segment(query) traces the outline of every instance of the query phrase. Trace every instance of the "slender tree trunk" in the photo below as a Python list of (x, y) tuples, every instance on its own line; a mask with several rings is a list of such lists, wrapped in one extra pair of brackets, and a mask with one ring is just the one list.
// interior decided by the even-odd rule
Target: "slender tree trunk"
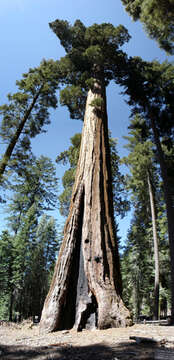
[(154, 319), (157, 320), (158, 320), (159, 314), (159, 256), (158, 241), (157, 230), (156, 221), (155, 202), (153, 189), (152, 185), (149, 170), (147, 175), (149, 192), (150, 202), (151, 212), (152, 222), (153, 236), (154, 250), (155, 270), (155, 279), (154, 298)]
[[(111, 327), (125, 326), (131, 323), (129, 311), (125, 307), (121, 298), (121, 279), (119, 257), (114, 223), (112, 193), (112, 187), (110, 167), (110, 160), (108, 136), (105, 88), (97, 81), (94, 89), (89, 91), (87, 100), (80, 154), (76, 173), (76, 177), (71, 202), (69, 216), (65, 226), (64, 237), (59, 256), (56, 266), (50, 290), (46, 299), (42, 314), (40, 326), (42, 331), (51, 331), (75, 327), (78, 331), (84, 328), (91, 328), (95, 326), (100, 329)], [(100, 110), (90, 105), (97, 97), (103, 101)]]
[(165, 162), (164, 155), (161, 145), (158, 132), (153, 114), (151, 117), (151, 122), (154, 138), (158, 153), (159, 163), (160, 163), (161, 175), (163, 180), (164, 194), (166, 206), (167, 219), (168, 225), (169, 246), (170, 250), (171, 268), (171, 323), (174, 324), (174, 209), (172, 196), (168, 179), (167, 171), (167, 167)]
[(140, 314), (140, 282), (139, 275), (139, 271), (138, 269), (137, 274), (134, 280), (134, 284), (132, 292), (133, 294), (133, 298), (134, 314), (135, 320), (138, 321)]
[(17, 129), (13, 136), (12, 137), (8, 146), (0, 162), (0, 182), (2, 181), (2, 177), (4, 173), (10, 159), (13, 151), (26, 123), (37, 100), (41, 92), (43, 85), (40, 88), (37, 93), (34, 97), (32, 102), (28, 109), (27, 109), (25, 114), (23, 118), (19, 124)]
[(13, 289), (11, 289), (10, 293), (10, 297), (9, 312), (9, 321), (12, 322), (13, 318), (13, 301), (14, 303)]

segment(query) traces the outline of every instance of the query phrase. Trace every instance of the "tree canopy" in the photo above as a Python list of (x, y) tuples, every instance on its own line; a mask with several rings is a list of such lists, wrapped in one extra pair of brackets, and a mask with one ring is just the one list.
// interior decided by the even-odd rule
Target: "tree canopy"
[[(16, 82), (19, 91), (13, 94), (8, 94), (8, 103), (0, 106), (0, 114), (2, 118), (0, 130), (0, 135), (6, 145), (6, 149), (0, 161), (0, 181), (2, 184), (2, 177), (11, 158), (14, 151), (15, 147), (20, 145), (20, 152), (16, 150), (16, 156), (23, 151), (30, 149), (30, 142), (33, 137), (45, 131), (44, 127), (50, 123), (48, 108), (57, 108), (57, 103), (56, 90), (58, 89), (60, 78), (58, 68), (58, 62), (51, 60), (43, 60), (38, 68), (29, 69), (28, 73), (23, 74), (22, 80)], [(22, 161), (22, 156), (19, 156), (19, 161)]]
[(126, 10), (134, 20), (140, 20), (143, 24), (149, 36), (157, 41), (160, 47), (160, 48), (164, 49), (167, 53), (174, 54), (174, 4), (173, 0), (159, 0), (161, 1), (155, 0), (122, 0), (122, 2), (125, 6)]
[[(81, 89), (82, 96), (86, 102), (80, 153), (71, 200), (68, 219), (65, 226), (64, 237), (59, 256), (57, 261), (51, 286), (43, 308), (40, 327), (44, 331), (52, 331), (60, 329), (75, 327), (79, 331), (90, 324), (90, 328), (96, 326), (100, 328), (116, 327), (130, 324), (131, 320), (129, 312), (124, 305), (121, 297), (122, 291), (118, 245), (114, 221), (111, 168), (108, 132), (108, 125), (106, 101), (106, 86), (112, 79), (116, 79), (126, 59), (126, 54), (119, 48), (130, 38), (127, 30), (122, 26), (115, 27), (110, 24), (95, 25), (86, 28), (78, 19), (72, 27), (65, 21), (57, 20), (50, 25), (60, 40), (66, 51), (65, 57), (61, 59), (60, 64), (64, 72), (64, 77), (67, 84), (66, 92), (76, 88)], [(72, 96), (66, 97), (71, 101), (63, 104), (68, 106), (72, 117), (80, 118), (78, 97), (76, 102), (70, 100)], [(87, 90), (89, 94), (85, 100)], [(73, 293), (70, 300), (69, 293)]]
[[(134, 312), (136, 319), (141, 314), (152, 314), (155, 296), (157, 313), (159, 308), (157, 290), (154, 296), (154, 281), (153, 224), (149, 198), (150, 191), (154, 197), (154, 212), (159, 243), (160, 271), (158, 278), (160, 285), (159, 301), (167, 299), (169, 305), (171, 292), (172, 314), (174, 323), (174, 227), (173, 216), (174, 180), (174, 128), (173, 124), (174, 68), (172, 63), (155, 61), (149, 62), (137, 57), (128, 57), (121, 47), (131, 38), (127, 30), (122, 24), (116, 27), (109, 23), (97, 24), (87, 27), (78, 19), (72, 26), (68, 21), (57, 20), (49, 24), (67, 53), (59, 61), (43, 60), (40, 65), (23, 74), (22, 79), (16, 82), (17, 92), (7, 95), (7, 103), (0, 107), (1, 124), (0, 134), (5, 150), (0, 161), (0, 185), (8, 184), (8, 230), (3, 231), (0, 237), (0, 316), (11, 319), (19, 312), (23, 317), (31, 316), (35, 311), (40, 315), (51, 278), (59, 244), (55, 221), (45, 213), (50, 210), (57, 204), (55, 167), (49, 158), (42, 156), (37, 159), (32, 153), (31, 148), (32, 138), (44, 132), (50, 121), (49, 108), (57, 108), (58, 100), (56, 91), (60, 89), (60, 103), (68, 107), (71, 118), (84, 120), (83, 134), (77, 134), (71, 138), (71, 146), (58, 156), (57, 163), (70, 164), (63, 177), (64, 192), (59, 196), (62, 215), (68, 216), (65, 228), (63, 243), (46, 303), (45, 320), (51, 319), (50, 328), (54, 329), (75, 326), (78, 330), (90, 324), (103, 328), (123, 324), (130, 324), (129, 312), (124, 305)], [(106, 94), (106, 87), (112, 80), (123, 87), (123, 93), (133, 118), (129, 126), (130, 136), (124, 136), (129, 141), (127, 148), (129, 155), (123, 160), (130, 169), (126, 185), (131, 194), (131, 204), (134, 209), (133, 216), (122, 256), (123, 293), (125, 304), (122, 303), (122, 285), (118, 246), (117, 227), (114, 222), (114, 214), (124, 216), (129, 204), (121, 194), (125, 194), (125, 177), (120, 172), (116, 141), (108, 137)], [(155, 0), (122, 0), (133, 19), (142, 21), (149, 35), (159, 42), (160, 47), (171, 53), (174, 51), (173, 42), (173, 0), (163, 0), (159, 3)]]
[(84, 116), (85, 107), (87, 92), (89, 88), (93, 88), (94, 84), (94, 78), (96, 77), (96, 73), (102, 71), (102, 76), (106, 85), (109, 85), (110, 80), (115, 79), (120, 76), (120, 72), (127, 57), (125, 53), (119, 48), (131, 38), (127, 30), (124, 26), (120, 25), (116, 27), (109, 23), (104, 23), (100, 25), (94, 23), (92, 26), (86, 27), (80, 20), (76, 20), (73, 26), (66, 21), (61, 20), (57, 20), (49, 24), (51, 28), (60, 40), (61, 44), (65, 49), (66, 55), (60, 59), (59, 68), (63, 81), (67, 86), (61, 92), (60, 99), (61, 105), (67, 105), (70, 112), (71, 118), (79, 119), (83, 120)]

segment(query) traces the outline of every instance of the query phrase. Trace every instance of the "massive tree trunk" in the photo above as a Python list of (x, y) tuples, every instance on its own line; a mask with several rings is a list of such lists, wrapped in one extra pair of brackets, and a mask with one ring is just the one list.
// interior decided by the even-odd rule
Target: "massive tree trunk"
[[(75, 327), (78, 331), (79, 329), (96, 327), (100, 329), (111, 327), (127, 326), (131, 323), (129, 311), (125, 307), (121, 298), (121, 279), (119, 257), (114, 223), (112, 193), (112, 185), (110, 167), (106, 104), (105, 88), (100, 82), (96, 82), (94, 90), (88, 93), (80, 153), (76, 174), (76, 178), (71, 201), (69, 216), (66, 223), (64, 233), (64, 238), (59, 255), (49, 293), (46, 299), (41, 319), (40, 328), (44, 331), (53, 331)], [(90, 106), (95, 99), (100, 99), (101, 106)]]
[(151, 179), (149, 169), (147, 175), (149, 191), (150, 203), (151, 211), (152, 223), (153, 235), (154, 251), (155, 271), (155, 279), (154, 298), (154, 319), (157, 320), (158, 320), (159, 314), (159, 257), (158, 240), (157, 229), (156, 218), (156, 214), (155, 203), (153, 187)]

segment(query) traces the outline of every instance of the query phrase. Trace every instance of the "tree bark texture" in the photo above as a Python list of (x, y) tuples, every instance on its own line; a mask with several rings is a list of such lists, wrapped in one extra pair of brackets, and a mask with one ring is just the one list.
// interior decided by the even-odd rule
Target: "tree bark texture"
[(150, 172), (148, 171), (147, 177), (148, 181), (149, 193), (152, 222), (153, 235), (154, 251), (155, 271), (155, 279), (154, 298), (154, 319), (157, 320), (158, 320), (159, 314), (159, 256), (158, 239), (157, 230), (156, 217), (155, 204), (154, 193), (152, 184), (150, 176)]
[[(40, 329), (47, 332), (75, 327), (78, 331), (79, 329), (96, 327), (100, 329), (112, 327), (125, 326), (131, 324), (130, 313), (125, 307), (121, 298), (121, 279), (119, 257), (114, 224), (110, 162), (107, 121), (105, 87), (98, 83), (96, 83), (94, 91), (90, 90), (88, 94), (85, 115), (80, 154), (76, 173), (76, 177), (70, 207), (69, 216), (66, 223), (64, 231), (64, 238), (56, 266), (50, 290), (46, 299), (43, 310), (40, 325)], [(102, 99), (101, 108), (91, 106), (92, 101), (97, 98)]]
[(167, 168), (165, 161), (164, 155), (159, 136), (158, 131), (156, 126), (156, 122), (154, 117), (152, 113), (151, 118), (151, 123), (155, 142), (157, 149), (160, 167), (162, 179), (163, 180), (164, 196), (165, 200), (167, 217), (168, 227), (169, 249), (170, 249), (171, 271), (171, 323), (174, 324), (174, 210), (173, 197), (170, 188), (168, 179)]

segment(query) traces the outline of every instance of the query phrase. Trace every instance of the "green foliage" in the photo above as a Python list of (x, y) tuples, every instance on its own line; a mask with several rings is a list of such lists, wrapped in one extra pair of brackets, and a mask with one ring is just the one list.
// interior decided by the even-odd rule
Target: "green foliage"
[[(126, 243), (121, 260), (123, 287), (123, 298), (125, 303), (132, 312), (135, 319), (138, 319), (140, 315), (153, 316), (154, 290), (154, 266), (153, 247), (152, 236), (151, 221), (145, 204), (139, 202), (136, 206), (128, 234)], [(169, 254), (168, 239), (166, 239), (167, 228), (166, 223), (166, 216), (163, 210), (161, 220), (158, 213), (158, 233), (160, 237), (159, 247), (160, 251), (159, 255), (160, 269), (160, 305), (163, 300), (167, 300), (168, 308), (170, 307), (171, 296), (170, 281), (170, 267)]]
[(149, 225), (149, 216), (147, 215), (146, 206), (140, 202), (136, 207), (130, 229), (128, 233), (127, 243), (122, 258), (122, 268), (123, 290), (123, 298), (126, 304), (132, 312), (136, 320), (140, 314), (149, 315), (153, 315), (153, 292), (154, 280), (153, 267), (152, 236), (148, 236), (147, 230)]
[(122, 219), (130, 209), (130, 203), (128, 199), (128, 195), (126, 187), (126, 181), (125, 176), (121, 173), (120, 169), (121, 161), (118, 154), (117, 149), (117, 139), (112, 138), (110, 133), (109, 135), (109, 140), (111, 159), (112, 184), (113, 188), (113, 201), (115, 217), (120, 216), (121, 216)]
[(62, 104), (67, 105), (70, 111), (71, 118), (76, 118), (83, 119), (84, 111), (84, 105), (88, 88), (94, 88), (95, 79), (99, 76), (102, 77), (106, 85), (113, 79), (117, 79), (120, 75), (121, 69), (127, 58), (125, 53), (120, 48), (124, 43), (128, 41), (130, 37), (127, 30), (122, 26), (114, 27), (112, 24), (104, 23), (100, 25), (96, 24), (86, 28), (82, 22), (78, 19), (72, 27), (67, 21), (57, 20), (49, 24), (50, 26), (60, 40), (62, 46), (64, 47), (67, 54), (60, 60), (59, 67), (64, 84), (67, 84), (67, 89), (63, 89)]
[(7, 294), (2, 293), (0, 299), (0, 319), (2, 319), (8, 321), (9, 319), (9, 295)]
[(18, 231), (22, 217), (34, 204), (38, 215), (39, 216), (44, 212), (42, 211), (51, 210), (55, 208), (57, 200), (57, 192), (58, 180), (56, 176), (56, 172), (55, 167), (50, 159), (46, 157), (42, 156), (37, 159), (33, 156), (32, 156), (27, 163), (25, 168), (19, 170), (16, 177), (13, 178), (14, 183), (10, 187), (13, 192), (13, 197), (9, 201), (7, 208), (7, 211), (9, 215), (8, 218), (11, 229), (16, 233)]
[[(174, 110), (173, 104), (174, 88), (173, 86), (174, 82), (174, 69), (173, 64), (165, 62), (161, 64), (154, 60), (152, 63), (146, 62), (139, 58), (130, 58), (128, 66), (125, 76), (120, 80), (125, 89), (124, 93), (128, 96), (128, 103), (131, 107), (132, 115), (138, 114), (146, 121), (146, 127), (148, 130), (152, 140), (156, 146), (156, 158), (160, 166), (163, 179), (164, 192), (166, 193), (171, 188), (168, 195), (170, 198), (173, 193), (173, 187), (171, 184), (171, 180), (173, 177), (173, 173), (171, 163), (173, 157), (168, 153), (173, 154), (174, 145), (173, 141), (174, 137), (173, 116)], [(170, 201), (172, 205), (172, 197)], [(172, 211), (171, 206), (169, 211)]]
[(95, 79), (94, 78), (90, 78), (85, 81), (85, 82), (88, 89), (90, 89), (94, 90), (95, 84)]
[(0, 240), (0, 256), (1, 260), (0, 269), (0, 284), (1, 282), (0, 295), (1, 299), (0, 306), (0, 319), (13, 319), (17, 313), (23, 318), (35, 315), (39, 315), (40, 316), (43, 305), (50, 283), (50, 274), (52, 274), (55, 263), (57, 252), (60, 246), (56, 227), (55, 220), (47, 215), (42, 216), (38, 224), (37, 213), (34, 205), (32, 206), (24, 216), (17, 235), (10, 237), (6, 231), (2, 233)]
[[(6, 150), (2, 156), (0, 163), (0, 172), (1, 184), (2, 182), (2, 176), (13, 154), (17, 164), (23, 160), (20, 154), (24, 152), (25, 156), (30, 149), (30, 140), (38, 134), (45, 131), (44, 127), (50, 123), (48, 108), (56, 108), (57, 104), (56, 91), (58, 88), (60, 79), (59, 74), (59, 63), (52, 60), (47, 61), (43, 60), (38, 68), (29, 69), (28, 73), (23, 74), (22, 80), (16, 82), (19, 91), (13, 94), (8, 94), (8, 103), (0, 106), (0, 114), (2, 118), (0, 129), (0, 135), (5, 144), (7, 144)], [(14, 158), (11, 168), (15, 168)], [(14, 149), (18, 147), (17, 151), (14, 153)]]
[(67, 105), (73, 119), (79, 118), (79, 115), (82, 120), (84, 117), (85, 106), (86, 100), (86, 91), (79, 86), (71, 85), (73, 86), (68, 86), (60, 92), (60, 101), (61, 105)]
[(11, 235), (10, 235), (8, 231), (3, 231), (0, 237), (0, 319), (9, 320), (10, 316), (10, 310), (9, 312), (10, 307), (11, 299), (13, 295), (12, 273), (12, 266), (14, 259), (14, 248), (13, 239)]
[[(33, 229), (31, 219), (26, 219), (30, 221), (30, 234), (25, 233), (25, 225), (20, 235), (20, 232), (16, 238), (17, 242), (16, 243), (17, 258), (14, 264), (14, 275), (13, 279), (15, 288), (17, 295), (15, 306), (16, 311), (22, 314), (24, 318), (34, 315), (40, 315), (46, 295), (48, 291), (50, 274), (49, 273), (53, 268), (55, 264), (56, 254), (59, 246), (58, 245), (57, 233), (54, 219), (44, 215), (41, 219), (38, 225)], [(21, 249), (19, 247), (18, 238), (20, 242), (23, 238), (23, 250), (25, 247), (25, 253), (24, 260), (21, 259)]]
[(3, 232), (0, 239), (0, 255), (1, 259), (0, 270), (0, 294), (3, 298), (3, 302), (0, 307), (0, 313), (3, 318), (14, 319), (17, 312), (23, 319), (33, 315), (40, 315), (45, 297), (48, 291), (50, 280), (50, 274), (52, 273), (59, 245), (59, 238), (56, 227), (55, 220), (49, 216), (44, 214), (45, 211), (54, 209), (57, 201), (57, 180), (55, 172), (55, 167), (49, 158), (42, 156), (38, 159), (31, 155), (27, 160), (24, 167), (19, 168), (17, 176), (13, 176), (13, 181), (10, 188), (12, 195), (7, 208), (8, 216), (8, 225), (12, 232), (10, 236), (7, 231)]
[(68, 216), (69, 208), (72, 192), (72, 188), (75, 180), (75, 176), (78, 159), (79, 158), (81, 139), (81, 134), (77, 132), (70, 140), (72, 145), (70, 146), (68, 150), (66, 150), (59, 155), (57, 156), (56, 161), (58, 163), (62, 163), (63, 165), (70, 164), (70, 169), (66, 170), (62, 178), (62, 183), (64, 188), (63, 192), (59, 195), (59, 210), (61, 214), (61, 215), (66, 217)]
[(174, 45), (173, 47), (174, 39), (174, 4), (173, 0), (160, 0), (162, 1), (154, 0), (121, 0), (125, 6), (126, 10), (131, 16), (135, 20), (140, 20), (143, 24), (149, 36), (153, 39), (157, 40), (160, 47), (164, 49), (167, 53), (173, 54), (174, 50)]
[(94, 107), (96, 109), (101, 109), (101, 108), (103, 104), (103, 99), (101, 98), (97, 98), (93, 100), (90, 104), (90, 106)]
[(130, 58), (124, 76), (120, 79), (120, 83), (125, 88), (124, 92), (128, 97), (127, 103), (130, 104), (132, 116), (139, 114), (146, 122), (146, 126), (152, 134), (152, 139), (154, 140), (154, 131), (152, 132), (152, 119), (154, 120), (157, 133), (162, 143), (164, 142), (169, 149), (173, 148), (174, 129), (173, 124), (173, 119), (174, 107), (173, 103), (174, 89), (174, 65), (166, 62), (161, 64), (155, 61), (151, 63), (143, 61), (141, 58)]
[[(172, 99), (174, 79), (173, 64), (164, 61), (161, 65), (158, 61), (148, 62), (144, 61), (138, 57), (129, 58), (128, 67), (125, 71), (125, 74), (121, 82), (121, 78), (119, 83), (125, 87), (125, 93), (130, 97), (129, 104), (133, 107), (136, 103), (140, 108), (147, 103), (151, 106), (155, 107), (159, 112), (160, 118), (165, 115), (165, 111), (167, 107), (169, 114), (173, 111), (173, 106)], [(147, 111), (147, 104), (144, 110)]]
[(51, 107), (56, 108), (57, 104), (57, 99), (55, 95), (55, 91), (57, 90), (59, 81), (58, 74), (58, 62), (54, 62), (52, 59), (47, 61), (43, 60), (38, 68), (29, 69), (28, 73), (23, 74), (22, 80), (15, 82), (19, 90), (17, 93), (7, 95), (8, 100), (8, 104), (1, 105), (0, 109), (0, 113), (2, 117), (1, 131), (0, 134), (3, 139), (7, 142), (11, 138), (18, 127), (20, 122), (32, 103), (35, 96), (39, 94), (37, 101), (33, 106), (32, 111), (29, 115), (29, 121), (26, 123), (24, 131), (25, 135), (32, 137), (43, 131), (42, 127), (50, 122), (47, 108)]
[(13, 248), (13, 240), (8, 231), (3, 231), (1, 235), (0, 242), (0, 287), (2, 292), (2, 289), (5, 294), (8, 290), (9, 284), (10, 284), (10, 280), (11, 264), (13, 260), (13, 254), (12, 256)]
[(168, 273), (170, 268), (168, 257), (169, 255), (167, 229), (167, 222), (164, 203), (163, 193), (161, 187), (161, 180), (156, 161), (156, 155), (154, 145), (149, 139), (150, 133), (145, 121), (141, 116), (136, 115), (132, 120), (129, 127), (129, 136), (124, 137), (128, 140), (126, 147), (130, 152), (128, 156), (122, 160), (130, 168), (130, 173), (127, 179), (127, 186), (132, 195), (131, 199), (134, 206), (134, 216), (129, 231), (125, 250), (122, 261), (123, 271), (123, 284), (129, 283), (128, 289), (124, 290), (124, 294), (125, 300), (137, 319), (140, 314), (149, 315), (153, 315), (153, 309), (154, 295), (153, 284), (155, 275), (154, 266), (153, 243), (152, 224), (150, 206), (149, 201), (147, 177), (150, 175), (156, 207), (157, 222), (159, 245), (160, 279), (160, 301), (165, 298), (170, 304), (170, 286)]
[[(13, 283), (15, 287), (16, 292), (18, 295), (19, 301), (21, 300), (19, 296), (23, 293), (25, 284), (25, 274), (29, 271), (30, 267), (31, 257), (31, 248), (33, 245), (33, 238), (34, 240), (37, 225), (37, 221), (36, 206), (32, 205), (23, 217), (17, 234), (14, 239), (14, 251), (13, 274)], [(21, 313), (21, 308), (20, 311)]]
[[(148, 184), (147, 179), (149, 172), (153, 178), (154, 186), (156, 186), (159, 180), (159, 178), (154, 166), (153, 163), (155, 155), (154, 152), (154, 146), (152, 142), (147, 138), (150, 134), (146, 124), (145, 120), (138, 115), (136, 115), (132, 120), (129, 127), (129, 136), (123, 137), (129, 142), (124, 146), (130, 151), (128, 156), (123, 158), (122, 162), (129, 167), (130, 171), (130, 175), (127, 176), (127, 184), (128, 188), (132, 190), (132, 201), (136, 201), (136, 199), (141, 199), (142, 202), (146, 202), (148, 191)], [(149, 196), (148, 199), (149, 202)]]
[(171, 282), (171, 311), (172, 323), (174, 320), (174, 289), (173, 284), (174, 274), (173, 268), (174, 259), (173, 252), (174, 242), (173, 244), (174, 236), (173, 220), (174, 215), (173, 198), (173, 186), (171, 186), (171, 175), (173, 172), (169, 171), (166, 148), (173, 153), (174, 145), (173, 138), (174, 140), (173, 113), (173, 99), (172, 101), (174, 86), (173, 88), (174, 78), (173, 64), (169, 64), (166, 62), (160, 64), (156, 61), (150, 63), (142, 61), (140, 58), (134, 58), (129, 61), (128, 71), (122, 82), (125, 87), (125, 92), (129, 97), (128, 102), (132, 108), (132, 114), (140, 114), (145, 119), (147, 127), (152, 135), (152, 139), (155, 144), (156, 158), (160, 166), (160, 171), (163, 183), (163, 188), (168, 226), (168, 236), (170, 248), (170, 256), (171, 266), (170, 270)]

